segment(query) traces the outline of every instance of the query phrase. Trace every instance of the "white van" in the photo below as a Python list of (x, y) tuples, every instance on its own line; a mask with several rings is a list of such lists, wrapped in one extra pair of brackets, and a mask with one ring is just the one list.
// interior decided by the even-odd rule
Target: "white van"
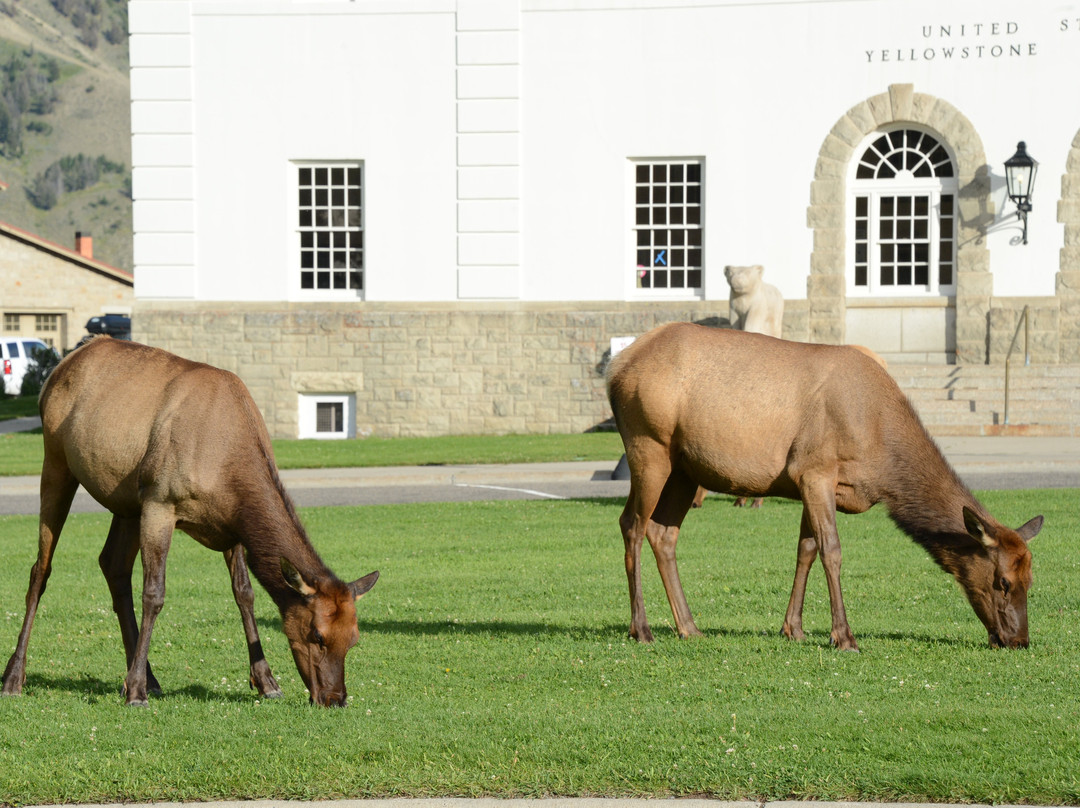
[(0, 360), (3, 380), (4, 392), (10, 395), (19, 395), (23, 378), (26, 372), (29, 363), (35, 352), (39, 350), (54, 351), (51, 347), (39, 339), (23, 337), (0, 338)]

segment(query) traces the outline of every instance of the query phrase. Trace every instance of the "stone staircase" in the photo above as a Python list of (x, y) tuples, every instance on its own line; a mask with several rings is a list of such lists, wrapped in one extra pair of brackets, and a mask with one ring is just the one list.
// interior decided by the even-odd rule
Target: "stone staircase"
[(1005, 424), (1005, 365), (911, 365), (890, 362), (889, 371), (914, 404), (928, 430), (934, 435), (1001, 435), (1080, 436), (1080, 365), (1035, 365), (1024, 367), (1022, 360), (1013, 362), (1010, 371), (1009, 423)]

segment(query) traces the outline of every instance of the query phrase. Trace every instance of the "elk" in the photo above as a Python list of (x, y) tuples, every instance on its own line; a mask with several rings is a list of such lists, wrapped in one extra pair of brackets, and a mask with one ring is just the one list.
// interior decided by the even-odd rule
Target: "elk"
[(991, 647), (1028, 647), (1027, 593), (1032, 581), (1029, 540), (1040, 531), (1044, 518), (1037, 516), (1015, 531), (997, 522), (964, 486), (921, 423), (910, 402), (879, 363), (850, 347), (796, 343), (764, 335), (676, 322), (655, 329), (635, 341), (611, 362), (607, 376), (608, 395), (625, 448), (631, 479), (630, 494), (620, 518), (631, 604), (630, 637), (652, 642), (641, 590), (640, 554), (644, 538), (651, 544), (680, 637), (699, 635), (681, 585), (676, 562), (676, 545), (680, 527), (699, 486), (739, 496), (780, 496), (803, 501), (794, 584), (781, 632), (790, 639), (803, 639), (802, 612), (807, 577), (817, 554), (825, 570), (831, 606), (831, 642), (841, 650), (859, 650), (846, 616), (840, 585), (841, 551), (835, 512), (862, 513), (881, 501), (894, 522), (956, 578), (986, 630)]
[[(264, 657), (253, 613), (253, 594), (244, 561), (280, 609), (284, 632), (312, 703), (344, 707), (347, 696), (344, 673), (345, 654), (359, 639), (355, 603), (378, 579), (378, 571), (345, 584), (322, 562), (309, 540), (278, 475), (266, 426), (244, 383), (234, 374), (150, 347), (100, 335), (71, 353), (54, 369), (39, 397), (45, 449), (41, 480), (38, 557), (31, 570), (25, 616), (15, 650), (3, 672), (3, 695), (21, 694), (25, 679), (27, 646), (38, 604), (50, 575), (55, 548), (79, 484), (114, 515), (99, 561), (118, 617), (128, 667), (124, 685), (127, 705), (146, 706), (148, 691), (161, 692), (148, 662), (151, 633), (164, 601), (166, 561), (174, 530), (181, 529), (207, 548), (224, 553), (248, 641), (251, 685), (267, 697), (281, 693)], [(143, 570), (142, 624), (135, 619), (131, 580), (135, 558), (141, 551)]]

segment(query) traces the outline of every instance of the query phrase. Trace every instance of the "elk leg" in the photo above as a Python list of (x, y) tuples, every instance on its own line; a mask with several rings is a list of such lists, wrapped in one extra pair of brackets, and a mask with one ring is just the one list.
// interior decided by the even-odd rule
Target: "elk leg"
[[(99, 556), (99, 565), (108, 585), (112, 599), (113, 608), (118, 620), (125, 653), (126, 669), (130, 669), (133, 662), (139, 629), (134, 609), (132, 586), (132, 575), (135, 561), (139, 551), (139, 519), (114, 516), (105, 544)], [(151, 692), (161, 693), (160, 686), (147, 661), (146, 672), (147, 689)]]
[(676, 546), (681, 524), (692, 503), (697, 490), (696, 484), (682, 472), (675, 472), (669, 477), (647, 527), (646, 534), (652, 548), (680, 637), (685, 638), (702, 635), (693, 620), (678, 573), (676, 557)]
[(46, 443), (46, 455), (43, 465), (40, 486), (39, 543), (37, 559), (31, 569), (24, 619), (15, 650), (4, 669), (1, 694), (6, 695), (16, 695), (21, 694), (25, 679), (25, 671), (28, 643), (39, 601), (45, 590), (50, 575), (53, 555), (78, 485), (61, 454), (49, 451)]
[(151, 502), (144, 504), (140, 524), (140, 545), (144, 573), (142, 601), (142, 620), (136, 644), (134, 656), (125, 680), (126, 703), (130, 706), (147, 706), (147, 661), (151, 636), (156, 619), (161, 610), (164, 601), (166, 560), (175, 524), (175, 513), (171, 505), (162, 503)]
[(802, 623), (802, 615), (805, 593), (809, 572), (818, 553), (817, 543), (812, 530), (808, 513), (804, 505), (801, 523), (795, 577), (790, 599), (782, 629), (782, 634), (790, 639), (801, 640), (805, 638)]
[(645, 529), (640, 518), (635, 515), (636, 491), (632, 488), (628, 500), (620, 519), (620, 525), (624, 539), (625, 555), (625, 566), (628, 580), (631, 608), (631, 619), (628, 637), (643, 642), (653, 642), (653, 636), (647, 620), (642, 592), (641, 581), (640, 556), (645, 533)]
[(804, 507), (809, 515), (809, 519), (826, 575), (829, 592), (832, 622), (831, 641), (838, 649), (857, 651), (858, 647), (847, 620), (840, 584), (841, 558), (841, 548), (836, 524), (835, 495), (835, 481), (826, 481), (814, 490), (803, 490)]
[(254, 594), (246, 568), (245, 555), (242, 545), (238, 544), (223, 554), (230, 573), (234, 597), (240, 612), (248, 645), (250, 670), (248, 684), (262, 696), (268, 698), (279, 698), (282, 693), (264, 656), (254, 615)]
[(650, 520), (671, 470), (669, 455), (664, 446), (650, 442), (642, 442), (627, 446), (627, 459), (631, 474), (631, 489), (625, 506), (619, 520), (625, 547), (625, 564), (628, 581), (631, 605), (631, 620), (629, 636), (641, 642), (653, 642), (653, 635), (647, 621), (641, 586), (640, 554)]

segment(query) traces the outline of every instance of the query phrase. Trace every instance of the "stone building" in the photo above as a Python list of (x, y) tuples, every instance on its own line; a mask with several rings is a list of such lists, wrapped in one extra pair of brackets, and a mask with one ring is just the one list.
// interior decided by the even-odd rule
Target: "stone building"
[[(133, 0), (130, 4), (136, 288), (135, 338), (234, 370), (249, 384), (275, 436), (582, 431), (608, 418), (602, 374), (612, 338), (633, 336), (670, 319), (724, 324), (727, 314), (726, 264), (760, 264), (785, 298), (784, 335), (797, 340), (867, 344), (891, 363), (1000, 364), (1026, 306), (1037, 363), (1080, 364), (1080, 88), (1062, 79), (1080, 71), (1080, 2), (935, 0), (748, 0), (349, 0)], [(1006, 193), (1004, 164), (1022, 139), (1040, 165), (1026, 226)], [(1045, 87), (1054, 87), (1054, 103), (1037, 102)]]
[(61, 351), (71, 349), (86, 332), (85, 325), (90, 318), (109, 313), (130, 314), (134, 299), (134, 279), (132, 274), (94, 259), (92, 236), (77, 232), (74, 249), (68, 249), (8, 224), (0, 222), (0, 308), (3, 318), (1, 338), (9, 336), (34, 336)]

